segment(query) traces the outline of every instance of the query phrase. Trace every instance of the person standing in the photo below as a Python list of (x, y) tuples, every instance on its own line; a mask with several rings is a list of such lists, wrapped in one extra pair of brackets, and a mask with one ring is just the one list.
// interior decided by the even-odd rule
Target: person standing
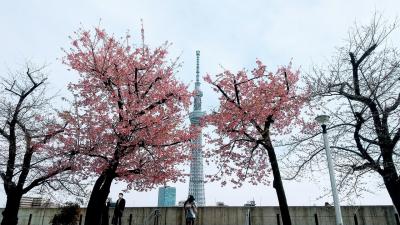
[(197, 211), (197, 207), (195, 202), (195, 198), (191, 195), (189, 195), (188, 199), (185, 201), (184, 206), (186, 222), (186, 225), (194, 225), (195, 219), (196, 219)]
[(109, 208), (111, 203), (109, 202), (111, 202), (111, 198), (107, 198), (107, 199), (103, 208), (102, 215), (102, 220), (101, 225), (109, 225)]
[(119, 197), (117, 201), (115, 206), (113, 218), (112, 223), (114, 225), (121, 225), (121, 220), (125, 206), (125, 200), (122, 193), (119, 193)]

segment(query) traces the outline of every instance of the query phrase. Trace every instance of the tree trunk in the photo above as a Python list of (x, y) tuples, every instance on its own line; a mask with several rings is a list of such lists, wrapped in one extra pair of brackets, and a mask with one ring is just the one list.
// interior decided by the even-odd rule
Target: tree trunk
[(288, 206), (284, 189), (279, 169), (278, 163), (274, 149), (271, 144), (267, 149), (269, 159), (273, 173), (274, 178), (273, 185), (276, 191), (278, 199), (283, 225), (291, 225), (291, 220)]
[(2, 213), (3, 217), (2, 220), (1, 225), (17, 225), (18, 223), (18, 215), (19, 207), (22, 196), (22, 191), (19, 191), (15, 189), (14, 190), (10, 190), (7, 194), (7, 199), (6, 206), (3, 212)]
[(395, 169), (393, 165), (393, 170), (389, 172), (385, 171), (386, 176), (385, 174), (383, 177), (384, 182), (387, 190), (395, 207), (398, 213), (399, 212), (400, 214), (400, 180), (396, 172), (395, 174)]
[(109, 194), (111, 185), (114, 178), (115, 177), (114, 172), (112, 172), (108, 169), (104, 171), (103, 172), (96, 181), (91, 194), (89, 202), (87, 207), (85, 221), (85, 225), (100, 225), (101, 223), (101, 217), (99, 213), (103, 210), (106, 200)]

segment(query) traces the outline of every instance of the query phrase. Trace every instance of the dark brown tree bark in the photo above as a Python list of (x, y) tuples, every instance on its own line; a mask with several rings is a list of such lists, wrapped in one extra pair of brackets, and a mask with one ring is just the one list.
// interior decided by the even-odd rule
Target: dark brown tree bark
[(107, 169), (100, 175), (96, 181), (91, 194), (87, 207), (85, 221), (85, 225), (101, 225), (101, 216), (99, 216), (99, 212), (102, 212), (104, 205), (109, 194), (112, 182), (115, 177), (115, 171), (112, 171), (112, 169)]
[(262, 132), (263, 141), (262, 142), (263, 147), (267, 150), (269, 160), (273, 174), (274, 179), (273, 182), (273, 186), (276, 191), (282, 218), (283, 225), (291, 225), (291, 219), (284, 188), (283, 185), (278, 162), (276, 155), (275, 150), (272, 144), (270, 136), (270, 128), (274, 121), (273, 117), (271, 115), (266, 119), (264, 129), (257, 125), (257, 129)]
[(391, 174), (393, 175), (388, 174), (390, 175), (384, 177), (383, 179), (385, 184), (385, 186), (390, 196), (397, 211), (399, 211), (400, 207), (400, 183), (397, 175), (397, 179), (396, 180), (396, 175)]
[(291, 219), (289, 209), (287, 202), (285, 193), (280, 172), (277, 158), (274, 149), (272, 145), (266, 147), (273, 174), (274, 179), (273, 182), (273, 187), (275, 188), (278, 199), (283, 225), (291, 225)]
[(394, 205), (398, 212), (400, 212), (400, 178), (396, 170), (391, 154), (386, 155), (384, 161), (385, 162), (384, 169), (381, 173), (382, 178), (384, 182), (386, 188), (392, 200)]
[(13, 187), (12, 190), (8, 190), (8, 192), (6, 192), (7, 196), (6, 206), (3, 212), (2, 213), (3, 217), (2, 220), (1, 225), (17, 225), (18, 223), (18, 217), (19, 207), (22, 196), (22, 192), (17, 190)]
[[(97, 179), (92, 189), (91, 195), (88, 203), (86, 212), (85, 221), (85, 225), (101, 225), (101, 216), (99, 216), (99, 212), (103, 210), (104, 206), (109, 195), (112, 182), (118, 175), (116, 172), (118, 167), (121, 151), (125, 148), (121, 148), (121, 143), (117, 143), (116, 150), (114, 154), (114, 160), (111, 161), (107, 169), (104, 170)], [(136, 174), (140, 174), (142, 171), (139, 169), (128, 170), (129, 173)]]
[[(121, 151), (122, 152), (126, 150), (124, 147), (120, 147), (122, 142), (117, 142), (116, 149), (114, 153), (113, 160), (109, 161), (109, 165), (100, 175), (97, 179), (92, 189), (91, 195), (88, 203), (86, 212), (85, 221), (85, 225), (101, 225), (101, 216), (99, 216), (99, 212), (102, 212), (108, 196), (109, 196), (111, 186), (114, 179), (119, 176), (116, 172), (120, 162)], [(136, 174), (140, 174), (142, 170), (138, 169), (128, 170), (129, 173)]]

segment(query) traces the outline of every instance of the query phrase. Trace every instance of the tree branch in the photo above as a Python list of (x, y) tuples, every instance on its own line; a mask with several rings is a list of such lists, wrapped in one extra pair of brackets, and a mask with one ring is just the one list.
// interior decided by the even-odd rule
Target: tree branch
[(239, 93), (240, 95), (237, 82), (235, 78), (233, 80), (235, 92), (236, 101), (238, 106), (240, 106), (240, 102)]
[(388, 114), (393, 111), (397, 109), (397, 108), (400, 104), (400, 93), (399, 93), (397, 98), (395, 102), (394, 102), (392, 106), (385, 108), (384, 112)]
[(234, 100), (228, 96), (226, 92), (218, 85), (213, 82), (211, 84), (216, 87), (217, 87), (217, 88), (223, 95), (226, 99), (228, 101), (232, 103), (239, 108), (240, 108), (242, 107), (238, 106)]
[(391, 144), (393, 147), (394, 148), (399, 140), (400, 140), (400, 128), (398, 128), (398, 129), (392, 140)]
[(367, 57), (376, 49), (377, 45), (376, 43), (374, 44), (366, 50), (356, 63), (358, 65), (360, 65), (365, 59)]
[(157, 106), (162, 104), (166, 102), (170, 96), (171, 97), (175, 95), (172, 93), (170, 93), (166, 95), (165, 98), (159, 100), (151, 104), (147, 107), (136, 114), (137, 115), (144, 115), (146, 112), (151, 110)]
[(356, 121), (356, 125), (354, 133), (354, 136), (353, 134), (356, 144), (357, 148), (360, 152), (362, 156), (362, 158), (366, 159), (370, 164), (374, 166), (374, 170), (375, 170), (380, 173), (382, 172), (382, 169), (376, 163), (368, 153), (364, 147), (362, 145), (360, 135), (359, 133), (361, 129), (362, 125), (365, 121), (361, 114), (362, 113), (355, 113)]
[(55, 176), (62, 172), (64, 172), (72, 169), (71, 165), (66, 167), (60, 168), (59, 169), (52, 172), (48, 174), (38, 178), (32, 181), (27, 187), (23, 188), (22, 193), (23, 191), (23, 195), (24, 194), (28, 192), (35, 187), (40, 185), (50, 178)]
[(141, 97), (143, 98), (147, 97), (146, 96), (152, 88), (157, 81), (161, 80), (161, 77), (157, 77), (149, 86), (147, 90), (143, 93)]
[(256, 143), (254, 147), (251, 149), (249, 158), (248, 158), (246, 170), (244, 179), (246, 179), (248, 172), (251, 163), (250, 163), (253, 157), (254, 152), (257, 148), (259, 145), (259, 143)]
[(138, 99), (139, 97), (138, 82), (138, 78), (137, 80), (138, 74), (138, 68), (135, 68), (134, 75), (134, 84), (135, 92)]
[(284, 71), (284, 74), (287, 91), (287, 94), (289, 94), (289, 84), (286, 71)]
[(10, 140), (10, 136), (1, 128), (0, 129), (0, 135), (1, 135), (9, 141)]
[(308, 163), (317, 155), (322, 151), (325, 149), (323, 148), (321, 148), (315, 152), (306, 160), (299, 166), (297, 170), (293, 176), (286, 179), (287, 180), (292, 180), (296, 178), (300, 173), (303, 167)]

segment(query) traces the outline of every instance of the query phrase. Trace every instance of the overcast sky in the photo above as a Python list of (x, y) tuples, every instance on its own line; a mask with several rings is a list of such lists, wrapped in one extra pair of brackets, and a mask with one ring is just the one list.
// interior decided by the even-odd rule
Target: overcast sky
[[(0, 6), (0, 76), (4, 76), (8, 70), (20, 68), (27, 59), (37, 64), (48, 64), (49, 79), (53, 91), (60, 91), (61, 95), (67, 94), (66, 84), (77, 80), (77, 74), (66, 69), (59, 60), (63, 55), (62, 47), (69, 48), (68, 36), (80, 27), (91, 28), (100, 24), (109, 32), (122, 37), (129, 29), (134, 39), (140, 37), (141, 18), (144, 22), (146, 44), (157, 46), (168, 40), (174, 44), (170, 47), (171, 57), (181, 56), (182, 68), (177, 76), (193, 88), (195, 73), (195, 50), (201, 50), (201, 74), (215, 74), (222, 71), (221, 67), (237, 70), (254, 66), (256, 58), (260, 59), (273, 71), (280, 65), (286, 65), (291, 59), (295, 66), (306, 72), (312, 64), (325, 64), (334, 51), (335, 46), (341, 46), (348, 30), (355, 22), (366, 23), (370, 20), (375, 10), (384, 14), (386, 19), (392, 20), (400, 14), (400, 0), (349, 0), (321, 1), (313, 0), (303, 1), (299, 0), (273, 1), (268, 0), (252, 1), (222, 1), (212, 0), (190, 1), (170, 1), (166, 0), (152, 1), (132, 1), (73, 0), (63, 1), (45, 0), (27, 1), (16, 0), (2, 2)], [(240, 189), (233, 190), (229, 186), (221, 187), (217, 184), (206, 184), (206, 203), (214, 206), (216, 201), (222, 201), (229, 205), (242, 205), (248, 200), (255, 200), (258, 205), (277, 205), (276, 193), (272, 187), (246, 185)], [(322, 182), (284, 182), (289, 205), (321, 205), (326, 201), (332, 202), (331, 197), (315, 200), (321, 193), (321, 188), (327, 184), (325, 177)], [(142, 193), (132, 191), (125, 194), (128, 206), (155, 206), (157, 202), (157, 191)], [(376, 189), (375, 193), (366, 195), (362, 198), (356, 200), (356, 204), (392, 204), (385, 190)], [(203, 85), (204, 94), (203, 103), (206, 110), (215, 106), (216, 98), (207, 86)], [(177, 200), (182, 200), (187, 196), (188, 184), (172, 184), (177, 187)], [(123, 185), (117, 184), (112, 186), (111, 195), (115, 200)], [(2, 185), (0, 191), (0, 207), (5, 206), (5, 195)], [(400, 38), (397, 32), (392, 39), (398, 46)]]

